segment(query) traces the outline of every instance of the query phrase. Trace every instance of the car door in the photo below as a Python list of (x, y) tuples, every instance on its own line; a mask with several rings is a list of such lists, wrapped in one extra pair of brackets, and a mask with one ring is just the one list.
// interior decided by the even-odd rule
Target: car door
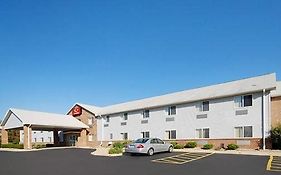
[(159, 151), (162, 152), (169, 150), (168, 149), (165, 143), (165, 142), (160, 139), (157, 139), (158, 147), (159, 147)]
[(151, 139), (150, 144), (151, 148), (152, 146), (154, 150), (154, 152), (158, 152), (161, 151), (161, 147), (160, 149), (158, 142), (157, 143), (157, 139)]

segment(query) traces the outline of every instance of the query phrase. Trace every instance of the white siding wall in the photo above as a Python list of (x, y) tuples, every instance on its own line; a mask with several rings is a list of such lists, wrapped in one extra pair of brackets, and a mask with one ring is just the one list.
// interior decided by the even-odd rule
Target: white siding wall
[[(34, 131), (36, 130), (32, 131), (32, 143), (42, 143), (42, 137), (44, 141), (43, 143), (53, 143), (53, 131), (41, 131), (43, 132), (39, 131)], [(20, 132), (20, 143), (23, 143), (24, 139), (24, 133), (22, 129)]]
[[(234, 138), (234, 127), (241, 126), (253, 126), (253, 138), (262, 138), (262, 92), (253, 94), (253, 105), (244, 109), (248, 109), (248, 114), (244, 115), (235, 115), (236, 108), (234, 104), (234, 97), (229, 97), (210, 100), (209, 111), (207, 112), (200, 112), (196, 106), (200, 105), (202, 101), (185, 104), (177, 105), (177, 114), (170, 117), (175, 117), (175, 121), (166, 122), (166, 117), (168, 117), (167, 110), (167, 106), (154, 109), (150, 109), (150, 116), (147, 124), (141, 124), (142, 116), (142, 111), (128, 112), (128, 116), (127, 125), (121, 127), (122, 117), (123, 113), (110, 115), (110, 122), (108, 123), (104, 120), (102, 125), (102, 119), (98, 119), (98, 140), (109, 141), (111, 132), (113, 135), (113, 140), (122, 140), (120, 133), (127, 132), (130, 140), (141, 137), (141, 132), (148, 131), (150, 132), (150, 137), (158, 137), (164, 139), (166, 130), (177, 130), (177, 139), (189, 139), (196, 138), (196, 134), (195, 130), (201, 128), (210, 128), (210, 138), (213, 139)], [(269, 98), (269, 93), (266, 93), (265, 105), (266, 109), (266, 131), (270, 126), (270, 119), (268, 116), (270, 99)], [(195, 115), (207, 113), (208, 117), (203, 119), (197, 119)], [(104, 124), (108, 124), (108, 127), (104, 127)], [(103, 140), (102, 137), (102, 131), (103, 133)]]

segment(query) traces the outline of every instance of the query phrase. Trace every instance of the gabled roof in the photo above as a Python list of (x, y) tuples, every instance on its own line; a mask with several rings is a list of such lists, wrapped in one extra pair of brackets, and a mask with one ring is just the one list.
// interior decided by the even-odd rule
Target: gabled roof
[(70, 113), (75, 106), (77, 105), (83, 108), (93, 114), (95, 114), (99, 113), (102, 109), (102, 107), (98, 107), (93, 105), (88, 105), (80, 103), (75, 103), (70, 109), (67, 113), (67, 114), (71, 114)]
[(213, 99), (250, 93), (261, 91), (264, 89), (267, 90), (274, 90), (276, 87), (276, 77), (275, 73), (249, 78), (228, 82), (199, 88), (188, 90), (178, 92), (159, 96), (138, 100), (118, 104), (109, 106), (102, 107), (98, 107), (89, 105), (80, 104), (80, 106), (90, 111), (96, 115), (105, 115), (124, 112), (144, 109), (151, 108), (159, 107), (169, 105), (179, 104), (197, 101)]
[(89, 128), (88, 126), (81, 122), (77, 119), (69, 115), (58, 114), (41, 112), (18, 109), (11, 108), (13, 109), (9, 109), (6, 115), (1, 124), (2, 127), (3, 125), (6, 129), (19, 128), (24, 126), (22, 125), (32, 125), (32, 127), (42, 128), (46, 129), (48, 128), (69, 129), (76, 129)]

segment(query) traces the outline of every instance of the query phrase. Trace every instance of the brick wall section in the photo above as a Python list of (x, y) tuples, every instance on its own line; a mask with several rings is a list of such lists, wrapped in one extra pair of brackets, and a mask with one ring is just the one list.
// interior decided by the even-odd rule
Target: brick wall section
[[(82, 122), (90, 127), (91, 128), (86, 129), (86, 146), (94, 147), (100, 144), (99, 143), (97, 140), (97, 122), (94, 114), (91, 113), (83, 108), (82, 107), (82, 111), (81, 115), (74, 117), (76, 118)], [(88, 119), (91, 118), (92, 118), (92, 125), (89, 125), (88, 123)], [(88, 138), (89, 135), (93, 135), (92, 140), (93, 141), (89, 141)], [(78, 147), (80, 144), (81, 143), (78, 143)], [(69, 113), (70, 115), (72, 114), (70, 113)]]
[[(28, 126), (24, 126), (23, 128), (24, 132), (24, 149), (32, 149), (32, 129), (29, 127)], [(28, 138), (29, 140), (29, 145), (28, 142)], [(29, 137), (28, 135), (29, 132)]]
[(278, 125), (279, 124), (281, 124), (281, 96), (277, 97), (272, 97), (271, 100), (271, 111), (272, 123), (272, 127), (274, 127)]
[(4, 128), (3, 126), (1, 133), (2, 134), (1, 137), (1, 143), (4, 144), (8, 144), (8, 131), (4, 129)]

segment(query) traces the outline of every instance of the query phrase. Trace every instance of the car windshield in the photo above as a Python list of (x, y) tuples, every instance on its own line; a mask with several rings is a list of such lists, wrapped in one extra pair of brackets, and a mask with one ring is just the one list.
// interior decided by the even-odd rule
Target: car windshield
[(145, 143), (150, 139), (146, 138), (140, 138), (142, 139), (138, 139), (133, 142), (135, 143)]

